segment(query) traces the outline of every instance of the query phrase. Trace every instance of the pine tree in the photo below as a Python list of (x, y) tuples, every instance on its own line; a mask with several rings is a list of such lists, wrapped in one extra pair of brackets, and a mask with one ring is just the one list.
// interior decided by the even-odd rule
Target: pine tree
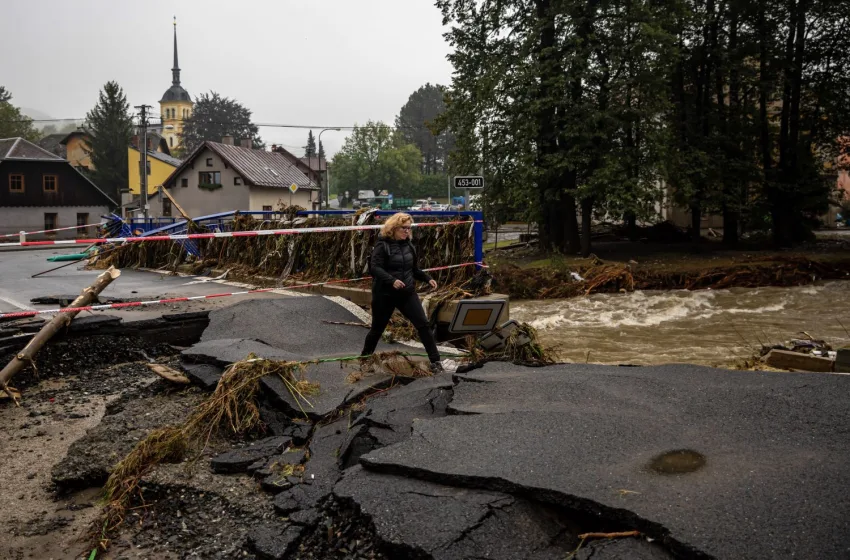
[(320, 140), (319, 144), (318, 153), (318, 158), (320, 162), (324, 160), (325, 157), (325, 153), (323, 145)]
[(101, 91), (97, 105), (87, 114), (85, 126), (89, 134), (90, 140), (89, 150), (93, 167), (92, 176), (93, 181), (116, 202), (120, 201), (120, 192), (128, 187), (128, 147), (133, 131), (133, 126), (128, 103), (122, 88), (115, 81), (109, 81)]
[(316, 148), (316, 144), (315, 139), (313, 135), (312, 130), (309, 130), (307, 144), (304, 157), (307, 158), (315, 158), (317, 154)]

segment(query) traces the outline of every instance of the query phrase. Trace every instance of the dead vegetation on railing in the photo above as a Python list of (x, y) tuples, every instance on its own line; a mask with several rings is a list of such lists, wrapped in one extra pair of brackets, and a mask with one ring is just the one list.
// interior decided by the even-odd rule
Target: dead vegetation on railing
[[(125, 268), (177, 269), (178, 265), (190, 265), (195, 274), (211, 269), (231, 270), (231, 276), (247, 278), (254, 276), (274, 277), (280, 280), (303, 280), (307, 281), (363, 277), (368, 274), (368, 260), (379, 233), (378, 229), (358, 231), (343, 231), (294, 235), (276, 235), (188, 240), (184, 242), (153, 241), (128, 243), (93, 261), (92, 265), (100, 269), (112, 265)], [(415, 228), (413, 240), (419, 254), (419, 267), (426, 268), (470, 262), (475, 254), (471, 222), (462, 224)], [(247, 215), (237, 215), (232, 225), (232, 231), (244, 231), (381, 224), (383, 219), (367, 212), (343, 217), (289, 217), (293, 213), (283, 206), (281, 219), (260, 220)], [(432, 276), (444, 285), (462, 283), (472, 275), (471, 266), (437, 272)], [(208, 228), (189, 222), (188, 233), (208, 233)], [(185, 250), (186, 243), (195, 247), (201, 256), (193, 257)], [(446, 222), (446, 218), (417, 218), (416, 222)], [(468, 221), (460, 216), (452, 221)]]

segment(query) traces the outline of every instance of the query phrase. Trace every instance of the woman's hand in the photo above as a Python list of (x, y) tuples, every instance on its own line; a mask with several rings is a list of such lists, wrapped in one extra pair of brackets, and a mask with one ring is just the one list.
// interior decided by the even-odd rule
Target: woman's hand
[(400, 280), (395, 280), (393, 284), (393, 287), (398, 290), (404, 289), (405, 287), (405, 283)]
[(436, 290), (438, 285), (436, 281), (432, 279), (429, 282), (430, 287), (434, 290)]

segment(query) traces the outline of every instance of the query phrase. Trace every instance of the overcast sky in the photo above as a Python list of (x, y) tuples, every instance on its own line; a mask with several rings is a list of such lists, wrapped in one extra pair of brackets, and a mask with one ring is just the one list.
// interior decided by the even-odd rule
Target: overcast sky
[[(95, 104), (99, 89), (110, 79), (122, 85), (131, 105), (150, 104), (158, 111), (158, 101), (171, 83), (172, 51), (172, 16), (176, 16), (182, 84), (193, 97), (212, 90), (235, 99), (253, 111), (255, 122), (334, 126), (350, 126), (370, 119), (391, 122), (411, 93), (426, 82), (448, 84), (451, 76), (440, 13), (432, 0), (171, 0), (150, 0), (140, 3), (121, 0), (5, 0), (0, 26), (0, 82), (14, 94), (13, 103), (61, 118), (82, 117)], [(259, 130), (266, 144), (278, 143), (300, 153), (308, 131), (263, 127)], [(330, 131), (321, 136), (329, 156), (341, 147), (345, 133)]]

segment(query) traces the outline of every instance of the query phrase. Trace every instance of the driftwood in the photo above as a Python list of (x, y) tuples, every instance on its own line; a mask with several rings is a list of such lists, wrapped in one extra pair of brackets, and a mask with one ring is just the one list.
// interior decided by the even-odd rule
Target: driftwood
[(173, 383), (187, 385), (191, 382), (188, 378), (177, 371), (167, 366), (160, 364), (148, 364), (148, 368), (161, 377)]
[[(0, 388), (19, 405), (18, 400), (15, 395), (15, 391), (7, 385), (8, 381), (27, 364), (34, 364), (33, 360), (38, 351), (58, 332), (69, 324), (80, 311), (60, 312), (40, 330), (24, 348), (0, 372)], [(92, 285), (84, 289), (78, 297), (68, 307), (75, 308), (89, 305), (111, 282), (120, 276), (120, 270), (110, 267), (98, 277)]]

